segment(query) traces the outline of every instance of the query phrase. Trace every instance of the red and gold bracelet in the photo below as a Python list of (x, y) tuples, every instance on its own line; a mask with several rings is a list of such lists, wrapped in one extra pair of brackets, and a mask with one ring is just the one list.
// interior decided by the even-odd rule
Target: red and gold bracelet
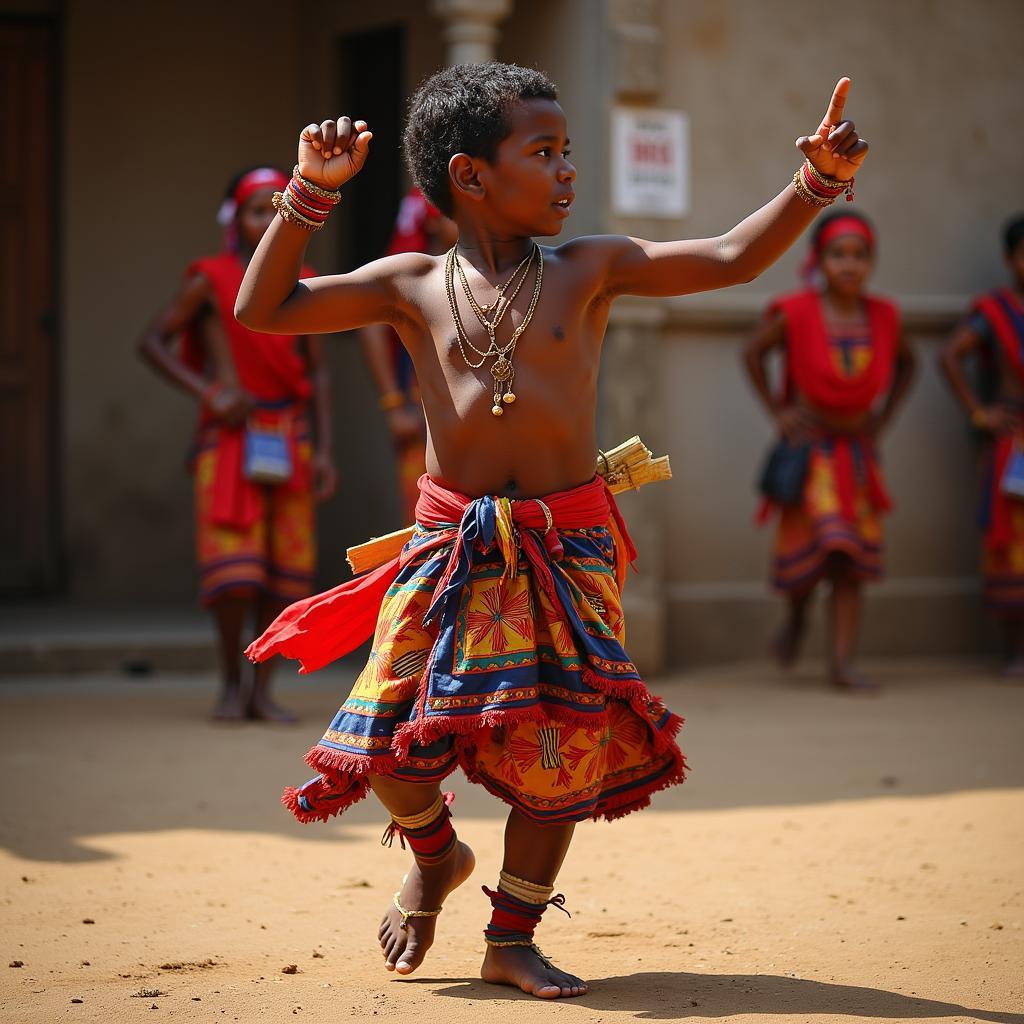
[(830, 206), (841, 194), (846, 193), (847, 201), (853, 201), (854, 178), (847, 181), (829, 177), (818, 171), (809, 161), (805, 161), (795, 173), (793, 180), (795, 190), (801, 199), (813, 205), (821, 207)]
[(323, 227), (331, 211), (341, 200), (341, 190), (327, 190), (304, 178), (296, 165), (291, 179), (283, 192), (275, 192), (273, 198), (273, 205), (282, 218), (287, 221), (312, 232), (319, 230)]

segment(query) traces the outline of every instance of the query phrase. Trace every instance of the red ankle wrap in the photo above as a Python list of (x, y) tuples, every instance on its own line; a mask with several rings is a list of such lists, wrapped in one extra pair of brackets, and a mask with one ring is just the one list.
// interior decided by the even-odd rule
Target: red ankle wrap
[(399, 836), (400, 844), (404, 850), (407, 841), (417, 861), (422, 864), (436, 864), (445, 859), (455, 847), (457, 838), (451, 823), (450, 804), (454, 798), (453, 792), (439, 796), (431, 806), (419, 814), (405, 817), (394, 816), (382, 837), (382, 845), (391, 846), (396, 832)]

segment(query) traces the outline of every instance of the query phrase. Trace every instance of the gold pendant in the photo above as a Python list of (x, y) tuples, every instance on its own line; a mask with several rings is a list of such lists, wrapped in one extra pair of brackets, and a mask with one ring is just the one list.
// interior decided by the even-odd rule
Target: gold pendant
[(501, 354), (492, 365), (490, 372), (496, 382), (503, 382), (511, 379), (512, 373), (512, 365), (511, 361)]

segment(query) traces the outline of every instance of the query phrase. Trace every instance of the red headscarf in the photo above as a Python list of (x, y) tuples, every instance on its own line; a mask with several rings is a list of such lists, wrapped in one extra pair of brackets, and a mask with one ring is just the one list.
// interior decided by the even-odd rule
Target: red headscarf
[(812, 282), (814, 272), (819, 265), (825, 250), (829, 244), (838, 238), (847, 235), (854, 235), (864, 239), (870, 251), (874, 253), (876, 246), (876, 234), (868, 223), (859, 217), (844, 213), (829, 220), (813, 239), (807, 256), (801, 268), (801, 277), (809, 286)]
[(217, 215), (218, 223), (225, 228), (224, 248), (229, 251), (234, 251), (237, 247), (237, 233), (235, 229), (235, 219), (240, 208), (254, 193), (269, 188), (282, 192), (290, 179), (278, 169), (271, 167), (260, 167), (246, 173), (237, 182), (230, 196), (223, 201)]

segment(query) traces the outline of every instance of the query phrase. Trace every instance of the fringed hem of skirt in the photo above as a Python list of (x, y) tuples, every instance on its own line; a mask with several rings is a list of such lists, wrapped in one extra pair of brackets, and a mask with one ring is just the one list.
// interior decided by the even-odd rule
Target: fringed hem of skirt
[[(607, 706), (596, 712), (575, 711), (554, 703), (538, 700), (529, 706), (520, 708), (496, 708), (465, 716), (437, 715), (403, 724), (395, 730), (390, 749), (400, 757), (406, 756), (413, 745), (425, 746), (445, 736), (466, 736), (483, 729), (533, 722), (548, 722), (584, 729), (600, 728), (605, 722)], [(649, 705), (653, 702), (666, 709), (664, 702), (652, 695), (643, 680), (613, 680), (586, 667), (582, 673), (584, 683), (607, 698), (626, 702), (643, 722), (650, 724)], [(671, 712), (668, 721), (659, 729), (650, 727), (654, 749), (660, 753), (669, 748), (685, 721), (681, 717)], [(417, 708), (423, 705), (423, 681), (416, 700)]]
[[(389, 776), (405, 762), (408, 748), (383, 755), (366, 755), (328, 749), (317, 744), (307, 752), (303, 761), (329, 783), (333, 782), (343, 791), (327, 809), (305, 811), (300, 804), (301, 787), (286, 787), (281, 801), (300, 822), (327, 821), (366, 797), (370, 789), (369, 774)], [(684, 723), (683, 717), (670, 712), (669, 718), (659, 730), (650, 729), (653, 750), (670, 755), (672, 763), (670, 770), (647, 784), (601, 800), (595, 812), (574, 820), (613, 820), (648, 806), (654, 793), (684, 781), (688, 770), (685, 758), (675, 739)], [(467, 722), (457, 721), (460, 728), (448, 730), (446, 734), (455, 736), (455, 757), (445, 771), (438, 773), (438, 782), (459, 766), (469, 781), (481, 785), (508, 805), (531, 817), (527, 808), (487, 782), (487, 778), (478, 774), (475, 767), (473, 733), (493, 726), (533, 720), (542, 720), (562, 724), (578, 724), (589, 729), (599, 725), (591, 716), (581, 723), (576, 723), (572, 715), (547, 714), (537, 715), (533, 709), (521, 709), (525, 714), (520, 715), (507, 711), (495, 712), (491, 722), (486, 715), (469, 720), (473, 728), (464, 728)]]

